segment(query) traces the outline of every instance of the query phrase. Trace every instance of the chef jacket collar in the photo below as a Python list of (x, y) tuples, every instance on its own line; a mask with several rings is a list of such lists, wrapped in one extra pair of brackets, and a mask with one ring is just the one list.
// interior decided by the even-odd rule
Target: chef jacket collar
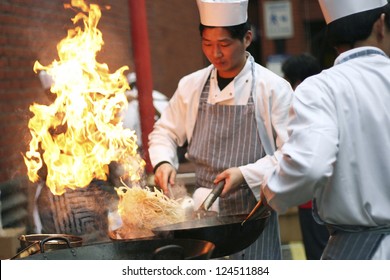
[[(242, 85), (235, 83), (245, 83), (251, 85), (252, 83), (253, 75), (251, 75), (252, 71), (252, 66), (251, 66), (254, 61), (253, 57), (246, 51), (247, 58), (246, 62), (243, 68), (237, 76), (221, 91), (218, 86), (217, 76), (217, 72), (216, 68), (212, 68), (210, 79), (210, 86), (209, 103), (213, 104), (234, 99), (236, 94), (234, 90)], [(249, 94), (248, 97), (249, 99)]]
[(388, 58), (387, 54), (385, 52), (378, 48), (374, 47), (357, 47), (359, 48), (354, 48), (350, 50), (344, 52), (339, 55), (336, 59), (334, 63), (334, 65), (340, 64), (352, 59), (359, 57), (371, 55), (382, 55)]

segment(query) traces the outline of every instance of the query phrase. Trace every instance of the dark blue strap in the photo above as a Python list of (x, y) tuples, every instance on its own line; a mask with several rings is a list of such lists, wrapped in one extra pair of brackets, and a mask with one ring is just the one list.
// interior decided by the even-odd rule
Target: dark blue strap
[(336, 60), (336, 64), (340, 64), (345, 62), (351, 59), (352, 59), (364, 56), (375, 54), (381, 55), (387, 57), (388, 57), (383, 51), (374, 49), (366, 49), (352, 54), (340, 60)]

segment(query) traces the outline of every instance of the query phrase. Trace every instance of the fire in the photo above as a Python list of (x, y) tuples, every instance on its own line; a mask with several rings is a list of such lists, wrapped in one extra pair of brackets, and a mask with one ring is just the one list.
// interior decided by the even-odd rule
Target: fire
[(33, 183), (40, 179), (38, 173), (44, 166), (48, 169), (45, 180), (52, 193), (60, 195), (65, 192), (67, 188), (73, 189), (87, 187), (93, 179), (106, 180), (109, 172), (109, 163), (116, 162), (123, 168), (123, 178), (135, 182), (139, 181), (144, 171), (145, 161), (138, 155), (135, 132), (124, 128), (117, 116), (120, 111), (128, 105), (125, 93), (129, 88), (124, 72), (129, 68), (125, 66), (110, 74), (107, 64), (98, 63), (95, 56), (101, 49), (104, 43), (102, 34), (97, 27), (101, 14), (99, 6), (93, 4), (87, 5), (81, 0), (72, 0), (71, 6), (81, 10), (72, 20), (74, 25), (82, 22), (84, 28), (77, 26), (73, 29), (68, 30), (67, 37), (61, 40), (57, 47), (59, 60), (54, 60), (49, 66), (43, 66), (36, 60), (33, 71), (45, 70), (54, 80), (50, 91), (57, 97), (50, 106), (34, 104), (29, 107), (34, 116), (29, 121), (28, 125), (32, 138), (28, 150), (24, 156), (24, 160), (28, 170), (28, 177)]

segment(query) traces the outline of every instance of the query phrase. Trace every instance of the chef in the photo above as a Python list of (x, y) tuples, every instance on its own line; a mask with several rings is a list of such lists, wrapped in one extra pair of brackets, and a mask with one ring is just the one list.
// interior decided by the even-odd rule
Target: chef
[[(248, 0), (227, 0), (223, 1), (197, 0), (200, 17), (200, 33), (203, 52), (211, 64), (207, 67), (182, 78), (168, 106), (162, 114), (149, 137), (149, 153), (155, 173), (155, 183), (168, 193), (168, 184), (174, 185), (178, 165), (176, 148), (188, 141), (187, 158), (195, 164), (196, 188), (194, 193), (195, 209), (218, 182), (225, 181), (224, 189), (220, 197), (211, 208), (221, 215), (249, 213), (260, 197), (260, 186), (265, 171), (273, 166), (274, 155), (287, 138), (286, 128), (288, 117), (288, 110), (292, 96), (292, 89), (287, 81), (256, 63), (251, 55), (246, 50), (252, 41), (252, 33), (247, 18)], [(276, 213), (272, 212), (269, 222), (259, 239), (244, 251), (229, 257), (243, 259), (281, 259), (279, 230)]]
[(335, 47), (339, 54), (331, 68), (306, 79), (296, 89), (293, 100), (288, 130), (290, 137), (282, 149), (283, 155), (262, 186), (263, 193), (271, 207), (279, 212), (283, 212), (289, 207), (300, 204), (314, 197), (313, 204), (314, 215), (318, 222), (327, 224), (331, 235), (321, 259), (390, 259), (390, 151), (386, 147), (390, 140), (390, 61), (388, 56), (390, 52), (390, 9), (386, 0), (318, 0), (327, 24), (329, 42)]

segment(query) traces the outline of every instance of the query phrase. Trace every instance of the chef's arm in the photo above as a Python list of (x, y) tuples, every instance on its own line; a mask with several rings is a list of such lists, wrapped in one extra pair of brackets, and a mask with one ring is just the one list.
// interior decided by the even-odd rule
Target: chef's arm
[[(268, 91), (262, 92), (265, 94), (257, 94), (255, 99), (256, 107), (256, 120), (258, 124), (258, 128), (260, 139), (262, 140), (265, 151), (267, 155), (253, 163), (242, 166), (239, 167), (245, 181), (252, 190), (257, 200), (260, 200), (260, 186), (264, 181), (265, 175), (273, 171), (276, 167), (278, 162), (282, 157), (281, 148), (288, 138), (288, 133), (287, 126), (289, 118), (289, 110), (293, 95), (292, 89), (289, 83), (284, 80), (274, 83), (272, 88)], [(272, 111), (268, 111), (270, 107)]]
[[(258, 167), (261, 166), (258, 161), (257, 164), (252, 164), (244, 166), (238, 167), (233, 167), (225, 170), (217, 175), (214, 181), (215, 184), (223, 180), (225, 180), (224, 188), (220, 196), (224, 197), (230, 193), (235, 190), (241, 185), (245, 183), (250, 187), (257, 200), (261, 199), (263, 195), (260, 190), (261, 190), (260, 186), (265, 180), (267, 173), (271, 173), (276, 168), (277, 162), (275, 155), (273, 156), (265, 157), (262, 161), (262, 168)], [(268, 166), (265, 168), (267, 162)]]
[(187, 141), (186, 132), (186, 107), (177, 92), (176, 92), (163, 112), (159, 120), (154, 125), (153, 131), (149, 135), (149, 154), (152, 165), (156, 169), (157, 164), (164, 162), (168, 162), (176, 169), (178, 169), (179, 163), (177, 153), (177, 147), (182, 145)]
[[(277, 160), (275, 156), (266, 156), (261, 160), (263, 164), (263, 168), (258, 168), (260, 159), (257, 163), (239, 167), (233, 167), (225, 170), (217, 175), (214, 181), (215, 184), (225, 179), (225, 184), (222, 192), (219, 196), (224, 197), (230, 193), (235, 190), (244, 183), (247, 183), (251, 189), (257, 200), (262, 200), (264, 206), (271, 208), (266, 199), (264, 192), (264, 187), (266, 179), (276, 168), (277, 164)], [(244, 174), (252, 181), (250, 186), (248, 182), (245, 178)], [(273, 195), (269, 193), (267, 197), (269, 198)], [(260, 179), (260, 174), (259, 170), (263, 172)], [(268, 167), (266, 169), (265, 167), (267, 163)]]
[(243, 166), (238, 167), (245, 181), (251, 189), (257, 200), (261, 199), (260, 198), (260, 187), (262, 183), (263, 183), (265, 179), (265, 175), (273, 171), (276, 167), (278, 163), (278, 159), (282, 156), (280, 151), (276, 151), (272, 156), (268, 155), (260, 159), (254, 163)]
[(152, 164), (154, 168), (154, 180), (157, 186), (158, 186), (163, 190), (165, 194), (169, 194), (168, 186), (169, 184), (174, 185), (175, 183), (176, 175), (179, 164), (177, 153), (177, 147), (185, 142), (185, 126), (182, 120), (186, 118), (182, 116), (184, 114), (180, 99), (176, 95), (170, 100), (169, 104), (161, 116), (161, 118), (155, 123), (153, 131), (149, 135), (149, 153)]
[[(276, 168), (264, 174), (261, 189), (269, 204), (274, 209), (280, 213), (284, 213), (289, 207), (299, 205), (313, 198), (314, 194), (322, 189), (328, 182), (334, 171), (334, 165), (336, 161), (338, 152), (339, 131), (336, 118), (337, 114), (332, 102), (327, 100), (323, 95), (317, 95), (312, 93), (317, 91), (309, 83), (303, 83), (298, 88), (299, 92), (295, 95), (290, 113), (289, 129), (290, 137), (283, 145), (281, 149), (282, 155), (278, 160), (278, 164)], [(327, 95), (332, 99), (331, 95)]]

